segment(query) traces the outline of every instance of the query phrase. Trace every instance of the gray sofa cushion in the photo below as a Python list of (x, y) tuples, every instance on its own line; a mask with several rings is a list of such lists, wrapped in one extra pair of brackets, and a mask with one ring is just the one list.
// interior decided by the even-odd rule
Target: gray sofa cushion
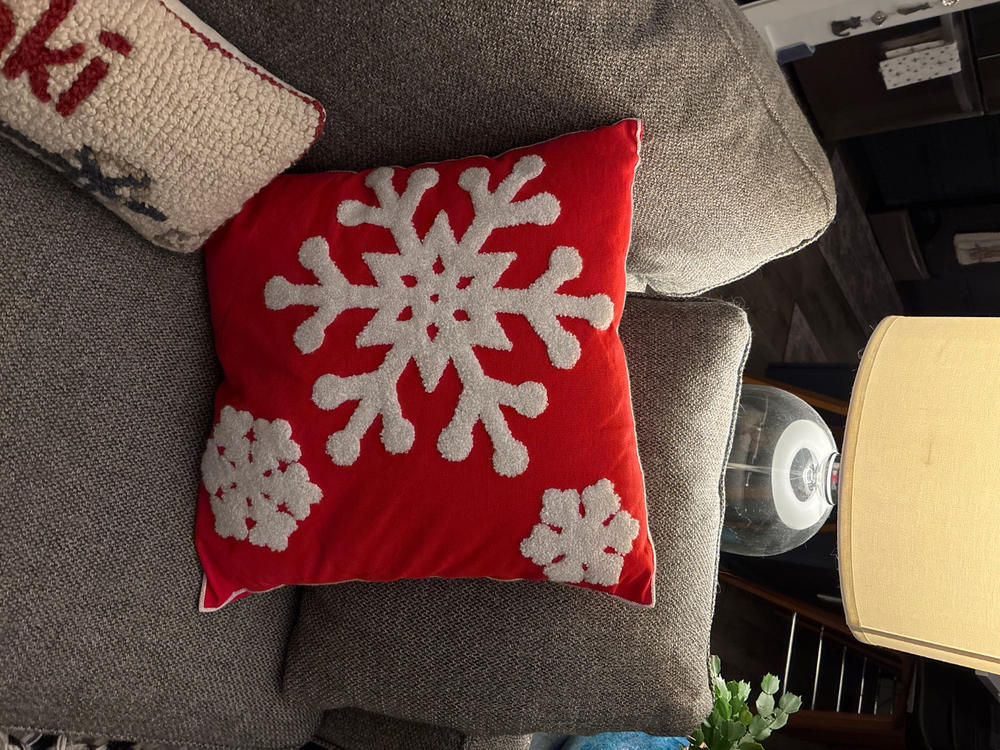
[(276, 747), (297, 745), (311, 736), (320, 714), (279, 695), (282, 660), (296, 601), (292, 590), (258, 597), (210, 617), (196, 611), (201, 574), (192, 539), (200, 455), (211, 417), (211, 399), (218, 377), (208, 320), (201, 256), (180, 256), (154, 248), (85, 195), (6, 142), (0, 147), (0, 418), (0, 726), (185, 745)]
[(491, 737), (471, 737), (454, 730), (391, 718), (354, 709), (327, 711), (313, 741), (331, 750), (529, 750), (532, 735), (510, 735)]
[(813, 241), (833, 218), (835, 195), (828, 163), (765, 46), (731, 0), (451, 0), (429, 3), (419, 0), (325, 0), (290, 5), (283, 0), (187, 0), (196, 13), (264, 67), (325, 103), (328, 117), (324, 134), (296, 169), (360, 169), (386, 164), (409, 164), (481, 153), (492, 154), (576, 130), (591, 128), (634, 116), (645, 119), (646, 131), (635, 191), (636, 207), (629, 271), (663, 293), (694, 294), (743, 276), (770, 259)]
[(657, 553), (656, 608), (635, 608), (607, 596), (544, 582), (498, 582), (486, 580), (429, 580), (371, 584), (349, 583), (306, 589), (289, 652), (284, 683), (289, 695), (329, 708), (351, 706), (419, 722), (449, 726), (474, 735), (518, 734), (542, 730), (584, 734), (610, 730), (641, 730), (663, 735), (685, 734), (709, 712), (708, 641), (714, 603), (721, 517), (721, 481), (750, 333), (744, 312), (719, 300), (628, 299), (621, 329), (629, 364), (640, 454), (645, 474), (650, 527)]

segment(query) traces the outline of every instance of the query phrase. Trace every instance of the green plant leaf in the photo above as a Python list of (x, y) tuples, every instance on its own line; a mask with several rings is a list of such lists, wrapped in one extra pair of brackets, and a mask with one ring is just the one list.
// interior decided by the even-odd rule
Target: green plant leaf
[[(722, 716), (717, 708), (714, 708), (708, 719), (710, 729), (712, 734), (715, 734), (717, 729), (723, 725), (726, 720)], [(706, 738), (710, 732), (706, 729)]]
[(755, 739), (762, 739), (761, 734), (767, 730), (767, 722), (762, 716), (754, 716), (747, 728), (750, 735)]
[(731, 750), (733, 743), (727, 739), (724, 734), (720, 736), (717, 736), (713, 743), (710, 746), (710, 750)]
[(756, 738), (757, 740), (762, 741), (768, 739), (771, 735), (773, 731), (769, 728), (765, 728)]
[(702, 741), (710, 746), (715, 737), (715, 732), (714, 727), (706, 724), (703, 728), (702, 735)]
[(712, 655), (710, 664), (712, 676), (714, 677), (721, 674), (721, 661), (719, 657), (715, 655)]
[(732, 715), (732, 710), (729, 702), (726, 698), (720, 697), (715, 702), (715, 709), (720, 715), (723, 720), (728, 721)]
[(729, 689), (726, 685), (726, 681), (720, 677), (716, 677), (715, 682), (713, 686), (715, 690), (715, 698), (724, 698), (729, 701), (730, 696)]
[(749, 695), (750, 688), (749, 684), (744, 681), (737, 682), (735, 681), (728, 681), (727, 686), (731, 697), (730, 700), (733, 716), (738, 716), (742, 710), (746, 707), (746, 701)]
[(779, 679), (775, 675), (768, 673), (764, 677), (761, 683), (762, 690), (767, 694), (772, 695), (776, 693), (779, 687), (780, 683)]
[(751, 740), (747, 740), (739, 745), (739, 750), (764, 750), (763, 746), (755, 741)]
[(801, 708), (802, 704), (801, 696), (789, 693), (784, 693), (779, 700), (779, 708), (783, 711), (789, 714), (796, 712)]
[(751, 690), (751, 686), (749, 682), (745, 681), (740, 681), (738, 684), (738, 696), (744, 701), (748, 700)]
[(746, 708), (744, 707), (741, 711), (739, 715), (740, 720), (746, 727), (750, 724), (753, 718), (753, 714)]
[(788, 718), (788, 714), (780, 708), (775, 711), (774, 718), (770, 725), (772, 731), (780, 729), (786, 725)]
[(736, 742), (745, 736), (746, 732), (745, 726), (740, 721), (731, 721), (726, 726), (726, 737), (731, 742)]
[(763, 692), (758, 695), (756, 702), (757, 712), (764, 718), (768, 718), (773, 714), (774, 708), (774, 700), (773, 695)]
[(690, 738), (696, 747), (705, 740), (704, 732), (699, 728), (693, 731)]

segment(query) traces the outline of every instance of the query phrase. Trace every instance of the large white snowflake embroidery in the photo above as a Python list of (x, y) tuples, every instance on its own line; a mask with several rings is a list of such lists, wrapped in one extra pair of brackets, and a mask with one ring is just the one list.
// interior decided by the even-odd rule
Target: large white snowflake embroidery
[(618, 584), (626, 555), (631, 551), (633, 543), (639, 532), (639, 522), (620, 506), (620, 500), (609, 479), (602, 479), (583, 490), (582, 495), (574, 490), (549, 489), (544, 492), (540, 516), (541, 522), (535, 525), (530, 535), (520, 545), (521, 554), (543, 567), (544, 574), (551, 580), (569, 583), (587, 582), (602, 586)]
[(399, 253), (363, 253), (377, 285), (349, 284), (331, 258), (328, 242), (320, 236), (304, 240), (299, 251), (299, 262), (317, 277), (318, 285), (293, 284), (283, 277), (272, 277), (265, 286), (265, 303), (271, 310), (306, 304), (317, 310), (295, 330), (294, 341), (301, 352), (310, 353), (322, 346), (327, 328), (345, 310), (358, 308), (378, 311), (356, 338), (356, 347), (390, 345), (383, 362), (375, 371), (347, 377), (327, 373), (316, 380), (311, 398), (321, 409), (333, 409), (348, 401), (359, 401), (346, 426), (328, 438), (327, 451), (336, 465), (353, 465), (360, 453), (360, 441), (379, 415), (382, 419), (381, 441), (388, 453), (407, 453), (416, 439), (414, 425), (404, 417), (395, 385), (410, 360), (416, 363), (426, 392), (434, 391), (449, 361), (454, 366), (463, 387), (451, 421), (438, 437), (437, 448), (446, 460), (463, 461), (472, 449), (474, 426), (481, 421), (492, 442), (494, 471), (507, 477), (523, 474), (530, 460), (526, 446), (514, 437), (501, 408), (506, 405), (525, 417), (536, 418), (547, 406), (547, 389), (539, 382), (512, 383), (485, 374), (473, 347), (510, 351), (513, 347), (496, 316), (501, 312), (523, 316), (546, 346), (551, 364), (562, 369), (572, 368), (581, 356), (580, 342), (558, 321), (560, 316), (585, 319), (591, 326), (605, 331), (613, 319), (613, 304), (607, 295), (576, 296), (558, 293), (559, 286), (582, 273), (582, 258), (574, 247), (558, 246), (550, 253), (548, 269), (526, 288), (499, 287), (497, 281), (518, 255), (514, 252), (480, 252), (492, 231), (523, 224), (550, 225), (561, 211), (555, 196), (544, 191), (515, 202), (516, 194), (545, 168), (539, 155), (523, 156), (492, 193), (489, 189), (490, 172), (483, 167), (463, 170), (457, 184), (470, 195), (475, 218), (458, 240), (444, 211), (439, 212), (426, 236), (419, 238), (412, 219), (425, 192), (437, 183), (440, 175), (433, 167), (414, 170), (401, 194), (393, 187), (391, 167), (373, 170), (365, 180), (377, 197), (378, 206), (347, 199), (338, 206), (337, 217), (343, 226), (373, 225), (389, 229)]
[(309, 514), (311, 505), (320, 501), (322, 494), (320, 488), (311, 482), (305, 467), (297, 461), (301, 455), (300, 447), (291, 437), (291, 426), (287, 421), (256, 419), (250, 413), (225, 406), (209, 440), (202, 461), (202, 479), (209, 496), (217, 533), (221, 536), (234, 538), (279, 551), (287, 549), (289, 536)]

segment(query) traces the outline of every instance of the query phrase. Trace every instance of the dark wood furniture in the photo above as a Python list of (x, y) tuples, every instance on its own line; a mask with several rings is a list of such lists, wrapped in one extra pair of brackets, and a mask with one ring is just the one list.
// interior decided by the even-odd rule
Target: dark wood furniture
[[(812, 56), (794, 62), (792, 66), (810, 109), (823, 136), (830, 141), (914, 126), (982, 115), (985, 110), (978, 82), (976, 59), (970, 39), (966, 14), (955, 13), (856, 36), (818, 46)], [(961, 73), (888, 90), (878, 70), (886, 49), (926, 40), (935, 36), (957, 43), (962, 66)]]

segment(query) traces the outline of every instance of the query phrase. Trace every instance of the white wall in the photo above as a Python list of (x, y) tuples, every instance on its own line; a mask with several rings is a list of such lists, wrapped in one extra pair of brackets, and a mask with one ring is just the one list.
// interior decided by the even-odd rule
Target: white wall
[[(804, 43), (814, 46), (839, 39), (831, 32), (830, 21), (859, 16), (866, 20), (860, 28), (849, 32), (852, 36), (932, 17), (994, 3), (1000, 0), (962, 0), (951, 6), (942, 5), (941, 0), (928, 0), (930, 9), (904, 15), (895, 12), (895, 8), (919, 5), (923, 0), (816, 0), (760, 0), (742, 7), (743, 11), (764, 39), (775, 49), (798, 43)], [(876, 26), (868, 20), (878, 9), (889, 15), (883, 24)]]

